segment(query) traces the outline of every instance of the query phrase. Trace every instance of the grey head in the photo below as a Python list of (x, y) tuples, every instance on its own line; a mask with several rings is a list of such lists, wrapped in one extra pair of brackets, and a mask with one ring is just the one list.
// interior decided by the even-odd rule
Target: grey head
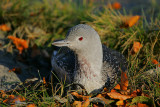
[(93, 28), (88, 25), (84, 24), (79, 24), (75, 26), (70, 29), (67, 34), (65, 39), (60, 41), (54, 42), (52, 44), (59, 47), (66, 46), (73, 50), (74, 51), (79, 52), (83, 51), (88, 50), (87, 47), (92, 48), (90, 47), (95, 45), (96, 44), (100, 44), (101, 46), (101, 42), (98, 34)]

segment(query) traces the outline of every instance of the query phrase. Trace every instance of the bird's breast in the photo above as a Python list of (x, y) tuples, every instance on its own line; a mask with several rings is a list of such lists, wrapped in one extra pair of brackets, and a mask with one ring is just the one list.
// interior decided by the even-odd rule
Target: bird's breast
[(91, 64), (84, 58), (83, 58), (79, 61), (78, 65), (78, 69), (75, 73), (74, 81), (75, 83), (79, 83), (82, 84), (89, 93), (95, 90), (95, 89), (99, 89), (103, 87), (102, 86), (105, 84), (102, 80), (102, 76), (96, 73), (93, 69)]

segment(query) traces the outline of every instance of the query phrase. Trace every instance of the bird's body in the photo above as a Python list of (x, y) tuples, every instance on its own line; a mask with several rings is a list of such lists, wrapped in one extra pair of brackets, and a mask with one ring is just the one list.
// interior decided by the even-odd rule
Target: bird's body
[(117, 76), (120, 76), (121, 69), (122, 71), (126, 71), (127, 69), (127, 63), (123, 55), (116, 51), (112, 50), (101, 44), (101, 42), (98, 34), (94, 29), (87, 25), (81, 24), (78, 25), (73, 27), (69, 30), (65, 40), (55, 42), (52, 44), (58, 46), (63, 47), (60, 50), (60, 51), (53, 55), (52, 60), (52, 67), (53, 69), (56, 73), (59, 79), (66, 80), (67, 84), (74, 83), (78, 83), (84, 86), (86, 90), (90, 93), (101, 89), (105, 86), (109, 88), (118, 80)]

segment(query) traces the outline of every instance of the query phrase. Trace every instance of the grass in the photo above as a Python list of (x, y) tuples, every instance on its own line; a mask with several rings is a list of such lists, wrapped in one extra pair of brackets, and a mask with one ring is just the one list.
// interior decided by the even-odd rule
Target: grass
[[(13, 35), (25, 39), (30, 42), (29, 46), (31, 47), (36, 43), (40, 49), (47, 49), (48, 52), (51, 53), (53, 49), (52, 50), (51, 43), (55, 40), (64, 38), (66, 33), (69, 28), (77, 24), (81, 23), (85, 23), (91, 25), (99, 34), (103, 43), (109, 47), (119, 51), (124, 54), (127, 59), (129, 63), (128, 78), (129, 76), (129, 88), (133, 90), (141, 88), (145, 92), (150, 96), (156, 101), (160, 95), (160, 89), (159, 85), (160, 81), (160, 76), (157, 65), (154, 65), (151, 60), (152, 59), (160, 60), (160, 38), (160, 16), (159, 7), (157, 7), (154, 0), (152, 0), (156, 13), (155, 15), (148, 16), (148, 12), (142, 10), (142, 14), (140, 19), (138, 23), (134, 26), (129, 28), (121, 28), (120, 25), (122, 24), (121, 17), (128, 16), (124, 9), (120, 11), (118, 10), (109, 9), (106, 4), (101, 5), (92, 1), (88, 2), (88, 3), (84, 1), (79, 5), (71, 0), (62, 1), (58, 0), (50, 0), (32, 1), (28, 2), (28, 0), (8, 0), (0, 2), (0, 24), (7, 23), (11, 26), (12, 30), (5, 34), (7, 39), (7, 35)], [(29, 99), (29, 101), (35, 101), (33, 102), (39, 106), (52, 105), (56, 102), (45, 100), (41, 101), (38, 95), (42, 93), (41, 97), (44, 98), (48, 96), (45, 89), (37, 92), (26, 89), (25, 93), (20, 93)], [(134, 55), (131, 55), (131, 49), (134, 41), (139, 41), (143, 46), (139, 52)], [(155, 69), (156, 75), (147, 75), (146, 72), (151, 69)], [(6, 48), (10, 48), (11, 44), (6, 44)], [(35, 27), (40, 32), (34, 32)]]

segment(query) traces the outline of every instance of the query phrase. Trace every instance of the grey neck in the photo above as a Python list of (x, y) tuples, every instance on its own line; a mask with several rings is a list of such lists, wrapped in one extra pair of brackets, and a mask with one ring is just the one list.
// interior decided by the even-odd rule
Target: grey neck
[(105, 84), (103, 80), (102, 82), (102, 76), (101, 72), (103, 60), (102, 46), (100, 42), (100, 45), (97, 45), (93, 47), (91, 47), (87, 49), (81, 53), (80, 51), (80, 53), (76, 53), (77, 55), (79, 65), (78, 70), (74, 72), (75, 76), (74, 74), (74, 81), (75, 83), (79, 83), (83, 85), (87, 91), (87, 92), (91, 93), (92, 92), (96, 89), (101, 89), (104, 84)]
[(79, 66), (79, 70), (75, 72), (78, 72), (80, 74), (85, 74), (83, 75), (89, 78), (91, 78), (97, 76), (99, 79), (101, 76), (101, 72), (103, 60), (103, 56), (102, 47), (101, 41), (100, 40), (95, 43), (97, 44), (93, 44), (88, 47), (87, 46), (82, 50), (84, 51), (80, 51), (76, 52), (78, 59)]

